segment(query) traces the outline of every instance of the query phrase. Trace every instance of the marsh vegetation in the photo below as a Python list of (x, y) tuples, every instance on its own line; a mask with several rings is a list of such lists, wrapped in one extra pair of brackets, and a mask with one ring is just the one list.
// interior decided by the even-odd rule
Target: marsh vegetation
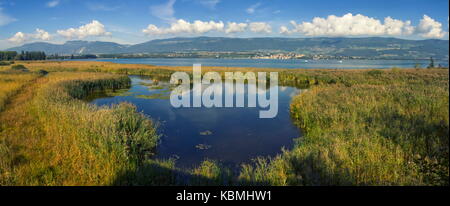
[[(190, 71), (189, 67), (160, 67), (144, 65), (126, 65), (96, 62), (18, 62), (29, 71), (11, 69), (11, 65), (0, 66), (0, 185), (449, 185), (449, 69), (335, 70), (280, 70), (280, 85), (309, 88), (291, 101), (290, 114), (295, 125), (303, 131), (303, 136), (295, 140), (295, 147), (273, 158), (257, 158), (253, 162), (241, 165), (240, 171), (236, 172), (213, 160), (207, 160), (192, 169), (183, 169), (176, 167), (176, 158), (166, 159), (151, 159), (160, 136), (157, 131), (157, 123), (136, 111), (135, 106), (124, 103), (110, 107), (98, 107), (81, 100), (96, 91), (108, 89), (114, 91), (130, 87), (130, 80), (126, 75), (147, 75), (162, 79), (168, 79), (173, 71)], [(217, 68), (206, 68), (204, 72), (212, 70), (221, 71), (271, 71), (271, 69)], [(51, 72), (43, 76), (43, 70)]]

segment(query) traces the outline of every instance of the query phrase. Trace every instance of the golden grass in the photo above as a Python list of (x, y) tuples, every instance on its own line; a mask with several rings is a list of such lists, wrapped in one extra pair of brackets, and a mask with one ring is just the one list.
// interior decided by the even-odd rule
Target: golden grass
[(318, 84), (294, 99), (291, 105), (291, 115), (295, 122), (304, 131), (304, 136), (298, 139), (295, 148), (274, 159), (269, 163), (258, 161), (255, 167), (248, 165), (243, 168), (241, 178), (250, 182), (261, 181), (273, 185), (448, 185), (449, 175), (448, 155), (449, 147), (449, 91), (448, 70), (403, 70), (401, 71), (367, 72), (331, 72), (310, 76)]
[[(181, 71), (192, 72), (192, 66), (160, 66), (141, 64), (121, 64), (108, 62), (86, 61), (21, 61), (23, 62), (18, 61), (17, 64), (21, 64), (33, 70), (43, 69), (49, 71), (92, 71), (111, 72), (115, 73), (119, 71), (128, 70), (160, 70)], [(212, 71), (219, 71), (217, 72), (226, 71), (274, 71), (275, 69), (271, 68), (259, 68), (237, 67), (209, 67), (203, 66), (201, 70), (205, 72)], [(280, 69), (276, 69), (278, 71)]]
[(5, 106), (8, 102), (9, 98), (10, 98), (18, 92), (24, 85), (33, 80), (37, 78), (39, 75), (31, 73), (13, 72), (3, 72), (3, 74), (0, 70), (0, 112), (4, 110)]
[(14, 101), (10, 109), (1, 115), (1, 121), (5, 123), (4, 128), (1, 132), (0, 148), (2, 159), (0, 163), (0, 185), (103, 185), (120, 184), (124, 179), (133, 178), (120, 176), (125, 171), (137, 168), (149, 153), (156, 145), (158, 138), (154, 123), (142, 115), (135, 112), (134, 106), (126, 104), (117, 105), (111, 108), (94, 106), (79, 100), (95, 90), (106, 89), (118, 89), (129, 85), (129, 77), (95, 73), (53, 73), (25, 89)]

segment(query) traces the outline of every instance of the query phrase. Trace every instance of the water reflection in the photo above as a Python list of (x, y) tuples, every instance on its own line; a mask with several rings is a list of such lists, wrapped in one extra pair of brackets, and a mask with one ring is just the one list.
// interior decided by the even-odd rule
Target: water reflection
[[(279, 86), (279, 108), (278, 115), (272, 119), (259, 119), (260, 108), (174, 108), (170, 103), (169, 96), (174, 87), (164, 81), (153, 80), (145, 77), (131, 76), (132, 86), (129, 90), (123, 91), (120, 95), (116, 94), (106, 97), (94, 97), (91, 102), (98, 105), (109, 105), (124, 102), (130, 102), (137, 106), (138, 110), (160, 122), (160, 131), (163, 135), (160, 144), (157, 149), (157, 158), (178, 158), (177, 166), (184, 167), (191, 167), (198, 164), (205, 159), (211, 159), (219, 161), (224, 164), (234, 166), (260, 156), (274, 156), (280, 153), (283, 147), (290, 149), (293, 145), (293, 139), (300, 136), (300, 131), (292, 124), (289, 112), (290, 99), (301, 91), (291, 87)], [(248, 85), (244, 85), (245, 90), (240, 92), (247, 91)], [(248, 100), (245, 93), (246, 106)]]

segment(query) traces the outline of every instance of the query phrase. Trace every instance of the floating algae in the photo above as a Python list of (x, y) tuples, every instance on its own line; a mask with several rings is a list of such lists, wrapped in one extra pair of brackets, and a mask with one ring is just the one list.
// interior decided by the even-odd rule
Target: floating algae
[(156, 93), (158, 94), (146, 95), (138, 95), (134, 96), (137, 98), (144, 99), (155, 99), (166, 100), (170, 99), (170, 94), (168, 93)]
[(213, 134), (211, 131), (207, 130), (208, 131), (200, 132), (200, 135), (204, 136), (208, 136)]
[(200, 145), (196, 145), (195, 147), (200, 150), (207, 150), (211, 148), (213, 146), (204, 144), (198, 144)]
[(167, 89), (165, 87), (161, 86), (153, 86), (149, 87), (149, 89), (154, 90), (160, 90)]
[(122, 89), (118, 90), (114, 90), (116, 91), (110, 90), (108, 90), (104, 93), (108, 96), (131, 96), (136, 93), (135, 92), (131, 92), (127, 91), (130, 89)]

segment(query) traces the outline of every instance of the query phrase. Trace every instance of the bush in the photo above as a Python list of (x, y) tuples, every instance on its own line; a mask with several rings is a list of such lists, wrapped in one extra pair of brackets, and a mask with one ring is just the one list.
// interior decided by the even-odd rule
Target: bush
[(48, 74), (49, 72), (45, 70), (38, 70), (37, 72), (38, 74), (43, 76)]
[(372, 70), (368, 72), (367, 73), (367, 74), (374, 77), (378, 77), (382, 75), (384, 72), (385, 71), (379, 70)]
[(29, 71), (28, 68), (27, 68), (23, 65), (14, 65), (10, 68), (13, 70), (25, 71)]

